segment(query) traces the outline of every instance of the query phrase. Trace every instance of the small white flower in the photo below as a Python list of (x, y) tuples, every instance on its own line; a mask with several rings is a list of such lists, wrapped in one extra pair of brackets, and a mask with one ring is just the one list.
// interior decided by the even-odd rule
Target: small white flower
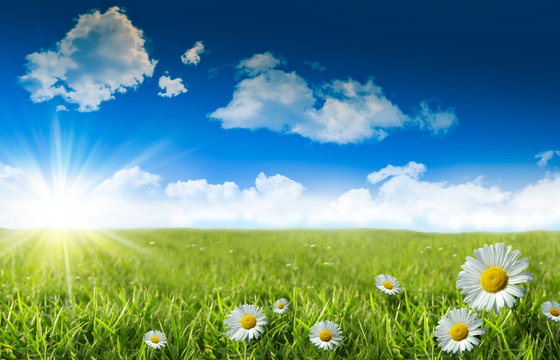
[(245, 341), (249, 342), (253, 339), (258, 339), (261, 333), (265, 331), (263, 326), (269, 324), (266, 320), (266, 316), (259, 307), (258, 309), (255, 305), (250, 305), (244, 304), (231, 311), (224, 322), (226, 326), (227, 331), (226, 335), (233, 341)]
[(474, 336), (485, 334), (485, 330), (480, 326), (484, 323), (482, 319), (477, 319), (477, 314), (465, 308), (448, 311), (446, 315), (441, 317), (436, 328), (434, 335), (443, 351), (450, 353), (457, 353), (462, 354), (463, 350), (471, 351), (474, 345), (480, 344), (480, 339)]
[(529, 258), (518, 259), (521, 251), (517, 250), (510, 253), (512, 246), (505, 248), (503, 242), (489, 246), (485, 244), (483, 248), (475, 249), (474, 254), (476, 258), (466, 257), (466, 263), (461, 266), (463, 270), (458, 274), (457, 288), (462, 289), (461, 294), (466, 295), (463, 301), (468, 304), (471, 308), (480, 310), (485, 309), (488, 313), (492, 308), (497, 315), (503, 306), (513, 307), (516, 301), (515, 297), (524, 298), (526, 290), (517, 285), (524, 282), (531, 282), (534, 274), (521, 272), (529, 266)]
[(274, 309), (273, 311), (278, 314), (284, 314), (289, 308), (289, 304), (290, 304), (288, 300), (284, 298), (279, 298), (274, 304)]
[(336, 323), (327, 320), (325, 321), (319, 322), (312, 327), (309, 337), (311, 342), (319, 348), (325, 350), (333, 350), (335, 346), (339, 346), (340, 342), (343, 338), (341, 329), (339, 327)]
[(376, 287), (387, 294), (391, 295), (395, 295), (399, 293), (402, 289), (397, 279), (389, 275), (381, 274), (375, 277), (375, 281)]
[(550, 301), (546, 301), (541, 305), (542, 313), (547, 317), (552, 320), (556, 322), (560, 321), (560, 305), (556, 302)]
[(144, 341), (146, 344), (154, 349), (158, 349), (162, 348), (166, 346), (167, 342), (166, 336), (161, 332), (154, 330), (150, 331), (148, 331), (144, 336)]

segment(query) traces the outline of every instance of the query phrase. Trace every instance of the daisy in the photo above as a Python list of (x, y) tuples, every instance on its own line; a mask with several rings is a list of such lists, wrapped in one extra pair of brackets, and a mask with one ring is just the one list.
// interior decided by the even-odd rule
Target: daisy
[(402, 289), (397, 279), (396, 279), (390, 275), (381, 274), (375, 277), (375, 281), (376, 287), (387, 294), (392, 295), (398, 294)]
[(153, 330), (152, 331), (148, 331), (144, 336), (144, 341), (146, 344), (154, 349), (157, 349), (162, 348), (166, 346), (167, 342), (166, 336), (161, 332)]
[(328, 321), (323, 321), (316, 324), (311, 328), (311, 332), (309, 336), (311, 342), (319, 348), (326, 350), (332, 350), (335, 346), (339, 346), (340, 342), (343, 338), (341, 329), (339, 327), (336, 323), (326, 320)]
[(541, 309), (543, 314), (550, 319), (556, 322), (560, 321), (560, 305), (556, 302), (551, 301), (547, 301), (541, 305)]
[(474, 250), (475, 258), (467, 257), (465, 264), (461, 266), (463, 270), (458, 274), (457, 288), (462, 289), (461, 294), (466, 295), (464, 302), (474, 309), (489, 311), (493, 308), (497, 315), (503, 306), (513, 307), (516, 301), (515, 296), (521, 298), (525, 297), (526, 291), (517, 285), (524, 282), (531, 282), (534, 274), (521, 272), (529, 266), (529, 258), (518, 259), (521, 251), (517, 250), (510, 253), (511, 246), (504, 248), (503, 242), (489, 246), (486, 244), (481, 248)]
[(238, 307), (231, 311), (224, 322), (226, 326), (227, 331), (226, 335), (232, 340), (236, 341), (245, 341), (249, 342), (253, 339), (258, 339), (261, 333), (264, 333), (264, 329), (263, 325), (267, 325), (266, 316), (262, 311), (254, 305), (245, 305)]
[(483, 320), (477, 318), (477, 314), (465, 308), (448, 311), (446, 315), (441, 317), (436, 328), (434, 335), (443, 351), (450, 353), (454, 353), (459, 352), (460, 356), (464, 350), (471, 351), (474, 345), (480, 344), (480, 339), (474, 336), (485, 334), (485, 330), (481, 327)]
[(289, 308), (289, 304), (288, 300), (284, 298), (279, 298), (274, 304), (274, 309), (273, 311), (277, 314), (284, 314)]

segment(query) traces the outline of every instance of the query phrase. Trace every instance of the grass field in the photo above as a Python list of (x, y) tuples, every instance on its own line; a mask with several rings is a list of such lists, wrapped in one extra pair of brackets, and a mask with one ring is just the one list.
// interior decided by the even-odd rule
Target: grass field
[[(560, 353), (558, 338), (560, 325), (545, 318), (540, 311), (540, 304), (546, 300), (560, 301), (560, 233), (540, 232), (513, 234), (431, 234), (397, 231), (355, 230), (327, 231), (213, 231), (191, 230), (71, 231), (4, 231), (0, 232), (0, 359), (76, 359), (80, 360), (155, 359), (428, 359), (457, 358), (441, 352), (433, 337), (435, 326), (447, 309), (462, 306), (462, 298), (455, 285), (460, 267), (475, 248), (501, 241), (521, 251), (521, 257), (530, 257), (529, 272), (534, 273), (534, 283), (521, 285), (529, 291), (515, 309), (520, 319), (520, 324), (510, 309), (504, 307), (499, 316), (482, 312), (486, 332), (479, 347), (463, 356), (468, 359), (555, 359)], [(225, 337), (224, 319), (234, 307), (246, 303), (264, 307), (269, 323), (266, 333), (258, 340), (249, 344), (232, 342)], [(308, 341), (309, 328), (319, 320), (333, 320), (341, 326), (344, 336), (343, 344), (333, 352), (322, 352)], [(390, 298), (374, 287), (374, 277), (381, 273), (393, 274), (405, 289), (399, 296)], [(165, 332), (169, 342), (164, 350), (152, 350), (143, 343), (143, 333), (153, 329)], [(274, 315), (271, 305), (280, 296), (292, 301), (290, 311), (282, 316)]]

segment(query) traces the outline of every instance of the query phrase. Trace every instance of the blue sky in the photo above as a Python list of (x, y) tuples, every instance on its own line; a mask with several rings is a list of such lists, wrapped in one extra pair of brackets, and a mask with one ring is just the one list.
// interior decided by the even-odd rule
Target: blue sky
[[(79, 208), (113, 181), (110, 198), (123, 200), (113, 208), (143, 209), (144, 222), (95, 220), (96, 214), (84, 214), (75, 226), (204, 226), (217, 227), (368, 226), (450, 231), (484, 229), (560, 228), (560, 218), (538, 194), (559, 191), (560, 129), (556, 106), (560, 102), (557, 40), (560, 33), (558, 5), (553, 2), (472, 1), (459, 4), (442, 1), (404, 2), (356, 1), (349, 5), (334, 1), (270, 4), (259, 2), (99, 2), (28, 1), (6, 4), (0, 16), (0, 30), (4, 55), (0, 59), (0, 175), (5, 203), (18, 202), (21, 213), (5, 208), (10, 215), (0, 225), (10, 227), (47, 226), (71, 215), (65, 211), (54, 220), (35, 222), (23, 219), (25, 207), (40, 208), (51, 214), (53, 198), (60, 209), (63, 198)], [(520, 198), (542, 214), (525, 225), (515, 225), (513, 220), (522, 217)], [(449, 227), (449, 221), (423, 215), (431, 210), (451, 213), (464, 219)], [(467, 203), (448, 204), (466, 189), (474, 189)], [(414, 193), (408, 199), (398, 196), (397, 184)], [(368, 181), (368, 174), (392, 173), (378, 182)], [(265, 207), (262, 218), (249, 209), (256, 202)], [(322, 220), (311, 216), (326, 207), (332, 210)], [(397, 214), (407, 213), (403, 222), (378, 213)], [(494, 224), (478, 220), (491, 213), (496, 216)], [(237, 188), (228, 196), (225, 183), (234, 183)], [(19, 204), (14, 189), (30, 201)], [(210, 215), (189, 221), (197, 211)], [(150, 216), (150, 206), (166, 216)], [(443, 202), (426, 205), (439, 194)]]

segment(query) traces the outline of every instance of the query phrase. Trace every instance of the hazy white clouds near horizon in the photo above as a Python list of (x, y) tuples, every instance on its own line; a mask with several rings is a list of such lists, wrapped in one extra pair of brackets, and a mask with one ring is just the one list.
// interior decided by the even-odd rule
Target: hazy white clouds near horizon
[(560, 150), (546, 150), (548, 151), (543, 151), (535, 155), (535, 158), (539, 159), (537, 163), (539, 167), (543, 168), (547, 166), (550, 160), (557, 156), (560, 157)]
[(550, 173), (540, 180), (514, 192), (483, 182), (482, 177), (461, 183), (451, 183), (444, 181), (426, 181), (421, 178), (429, 170), (423, 163), (410, 162), (403, 166), (389, 165), (367, 175), (370, 187), (350, 188), (337, 196), (308, 195), (305, 184), (281, 174), (269, 175), (261, 173), (255, 177), (254, 186), (243, 188), (233, 181), (211, 185), (206, 179), (189, 179), (166, 183), (161, 176), (136, 166), (119, 170), (110, 177), (88, 190), (54, 194), (48, 192), (44, 184), (36, 184), (36, 174), (0, 163), (0, 213), (5, 214), (0, 220), (1, 227), (48, 227), (60, 224), (62, 216), (65, 226), (95, 228), (161, 227), (244, 228), (286, 228), (301, 227), (324, 228), (359, 227), (408, 229), (424, 231), (511, 231), (537, 229), (560, 229), (560, 210), (555, 199), (560, 198), (560, 174)]

